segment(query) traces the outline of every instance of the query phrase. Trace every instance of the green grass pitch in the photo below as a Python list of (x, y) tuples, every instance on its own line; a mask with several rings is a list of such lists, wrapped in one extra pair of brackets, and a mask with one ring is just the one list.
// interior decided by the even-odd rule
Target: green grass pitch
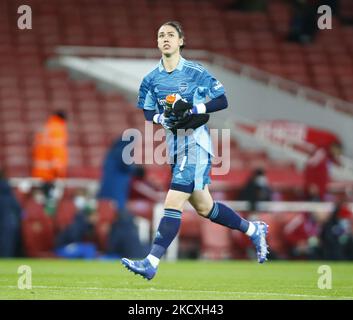
[[(162, 261), (158, 274), (151, 282), (131, 273), (122, 266), (119, 261), (92, 261), (44, 259), (0, 259), (0, 299), (79, 299), (158, 300), (173, 300), (184, 299), (197, 300), (276, 299), (303, 299), (307, 300), (318, 299), (353, 299), (353, 263), (341, 262), (288, 262), (270, 261), (261, 266), (254, 261), (179, 261), (174, 263)], [(318, 273), (319, 265), (329, 265), (332, 271), (332, 289), (318, 289), (318, 278), (323, 274)], [(32, 289), (18, 289), (18, 281), (21, 276), (17, 269), (22, 265), (31, 266), (32, 276)]]

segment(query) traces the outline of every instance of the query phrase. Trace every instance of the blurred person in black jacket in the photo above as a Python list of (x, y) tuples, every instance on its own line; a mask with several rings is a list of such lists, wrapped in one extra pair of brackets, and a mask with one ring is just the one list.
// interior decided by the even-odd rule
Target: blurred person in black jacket
[(102, 175), (100, 183), (100, 188), (97, 195), (97, 199), (110, 199), (116, 202), (114, 203), (120, 212), (126, 210), (126, 206), (130, 196), (130, 191), (133, 178), (143, 178), (145, 173), (144, 169), (141, 165), (137, 165), (133, 163), (125, 163), (128, 162), (124, 158), (124, 147), (134, 146), (136, 143), (136, 137), (130, 137), (130, 140), (124, 140), (123, 137), (118, 137), (112, 144), (106, 154), (102, 169)]
[(267, 10), (268, 0), (233, 0), (228, 4), (227, 8), (231, 10), (250, 11), (263, 11)]
[(321, 235), (320, 235), (322, 254), (322, 258), (328, 260), (353, 260), (353, 248), (352, 219), (353, 215), (351, 211), (342, 203), (337, 203), (335, 208), (333, 212), (327, 222), (323, 225)]
[(22, 210), (12, 191), (10, 186), (5, 176), (5, 174), (0, 168), (0, 257), (10, 257), (21, 256), (21, 218)]
[(292, 17), (290, 23), (289, 33), (287, 37), (288, 41), (297, 42), (304, 44), (310, 43), (314, 41), (315, 36), (318, 30), (317, 21), (318, 17), (317, 10), (320, 3), (318, 0), (296, 0), (292, 2)]
[(59, 256), (65, 258), (75, 258), (94, 259), (98, 256), (97, 248), (93, 240), (94, 239), (95, 225), (98, 219), (98, 217), (90, 197), (85, 189), (78, 189), (73, 200), (76, 208), (76, 212), (73, 221), (63, 230), (56, 235), (55, 244), (55, 253)]
[(247, 201), (251, 202), (251, 210), (256, 210), (256, 202), (261, 201), (272, 201), (272, 189), (270, 188), (266, 174), (264, 170), (258, 167), (252, 174), (244, 187), (239, 192), (238, 200)]

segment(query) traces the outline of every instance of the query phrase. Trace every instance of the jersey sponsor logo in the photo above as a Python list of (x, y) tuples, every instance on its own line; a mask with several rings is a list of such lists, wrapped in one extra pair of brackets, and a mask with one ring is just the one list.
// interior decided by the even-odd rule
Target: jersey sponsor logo
[(216, 81), (214, 88), (216, 90), (221, 89), (219, 88), (223, 87), (222, 83), (221, 83), (218, 81)]
[(158, 98), (157, 101), (158, 99), (158, 104), (162, 106), (165, 106), (166, 104), (166, 99), (162, 99)]
[(188, 88), (188, 84), (185, 82), (181, 82), (179, 85), (179, 91), (180, 93), (184, 93), (186, 92)]

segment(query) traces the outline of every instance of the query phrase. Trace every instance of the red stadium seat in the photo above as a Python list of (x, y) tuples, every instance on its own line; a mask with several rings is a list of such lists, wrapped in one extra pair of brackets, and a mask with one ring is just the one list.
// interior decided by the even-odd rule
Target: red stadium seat
[(63, 198), (59, 203), (57, 208), (56, 210), (54, 222), (56, 231), (61, 231), (65, 229), (69, 224), (73, 222), (74, 217), (77, 210), (72, 198)]
[(33, 199), (29, 199), (26, 203), (24, 208), (25, 212), (25, 216), (22, 222), (22, 232), (24, 249), (26, 256), (31, 257), (54, 257), (53, 249), (54, 243), (54, 230), (53, 223), (50, 217), (46, 215), (42, 206), (36, 203)]
[(111, 226), (111, 224), (115, 221), (118, 216), (117, 210), (115, 206), (113, 201), (100, 199), (97, 203), (98, 221), (95, 226), (95, 230), (97, 241), (98, 246), (101, 250), (105, 250), (107, 246), (107, 241)]
[(231, 258), (232, 254), (232, 250), (231, 231), (230, 229), (214, 223), (206, 219), (201, 221), (201, 257), (209, 259), (224, 259)]
[(186, 238), (195, 240), (200, 238), (201, 234), (201, 225), (204, 218), (200, 217), (194, 210), (190, 211), (183, 211), (182, 216), (181, 226), (179, 235), (181, 239)]
[(153, 215), (153, 208), (154, 204), (150, 201), (146, 200), (137, 199), (135, 200), (130, 200), (128, 203), (128, 210), (133, 214), (136, 216), (142, 217), (149, 220), (150, 221), (152, 221)]
[(232, 230), (231, 232), (232, 250), (232, 258), (237, 259), (244, 259), (248, 258), (248, 249), (253, 247), (251, 246), (253, 246), (251, 241), (248, 236), (236, 230)]

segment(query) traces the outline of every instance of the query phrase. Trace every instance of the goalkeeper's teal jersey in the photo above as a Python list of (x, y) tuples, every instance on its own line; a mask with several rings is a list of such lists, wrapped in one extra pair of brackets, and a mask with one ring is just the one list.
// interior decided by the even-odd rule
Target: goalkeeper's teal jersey
[[(158, 65), (148, 74), (144, 77), (139, 90), (138, 107), (147, 110), (153, 110), (159, 113), (163, 112), (166, 100), (166, 96), (173, 93), (179, 93), (181, 97), (194, 104), (205, 103), (207, 98), (213, 99), (225, 94), (223, 85), (210, 74), (204, 67), (197, 63), (185, 59), (181, 57), (176, 69), (169, 73), (165, 70), (161, 59)], [(167, 143), (169, 156), (174, 156), (175, 154), (184, 153), (191, 141), (195, 142), (211, 155), (213, 155), (211, 138), (207, 126), (203, 125), (195, 130), (191, 137), (178, 137), (168, 130), (166, 139)]]

